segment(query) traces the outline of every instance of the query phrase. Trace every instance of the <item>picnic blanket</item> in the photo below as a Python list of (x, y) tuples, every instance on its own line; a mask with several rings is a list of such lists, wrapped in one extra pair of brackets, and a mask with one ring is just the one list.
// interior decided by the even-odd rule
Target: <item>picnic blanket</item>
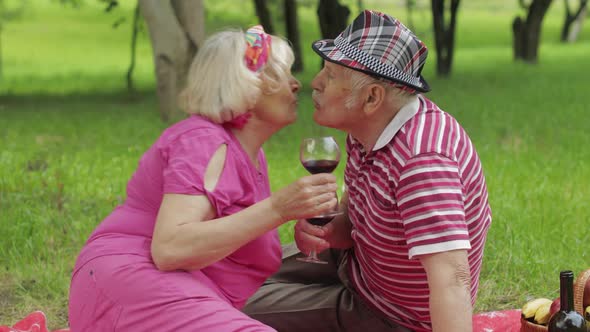
[(512, 309), (510, 310), (496, 311), (480, 313), (473, 316), (473, 332), (520, 332), (520, 325), (521, 309)]
[[(520, 328), (520, 320), (521, 310), (512, 310), (497, 311), (480, 313), (473, 316), (473, 332), (519, 332)], [(47, 329), (46, 318), (45, 314), (40, 311), (35, 311), (27, 316), (22, 320), (18, 322), (11, 327), (7, 326), (0, 326), (0, 332), (70, 332), (69, 328), (50, 331)]]
[(40, 311), (35, 311), (26, 316), (25, 318), (15, 324), (11, 327), (7, 326), (0, 326), (0, 332), (70, 332), (70, 329), (62, 329), (50, 331), (47, 329), (46, 318), (45, 314)]

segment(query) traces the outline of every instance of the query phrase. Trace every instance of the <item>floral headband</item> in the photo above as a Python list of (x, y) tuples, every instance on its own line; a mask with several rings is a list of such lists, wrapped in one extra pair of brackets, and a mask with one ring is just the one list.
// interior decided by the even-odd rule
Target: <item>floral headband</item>
[[(268, 60), (271, 44), (271, 39), (269, 35), (265, 33), (263, 27), (259, 24), (248, 29), (245, 34), (245, 38), (247, 46), (244, 56), (244, 60), (246, 65), (251, 71), (256, 73), (260, 72)], [(237, 116), (231, 120), (224, 123), (225, 126), (232, 128), (242, 129), (248, 121), (248, 119), (253, 115), (249, 112)]]
[(254, 72), (260, 72), (263, 66), (267, 63), (270, 51), (271, 43), (271, 39), (269, 35), (265, 33), (263, 27), (259, 24), (248, 29), (245, 34), (246, 44), (247, 42), (247, 48), (245, 52), (244, 59), (247, 67)]

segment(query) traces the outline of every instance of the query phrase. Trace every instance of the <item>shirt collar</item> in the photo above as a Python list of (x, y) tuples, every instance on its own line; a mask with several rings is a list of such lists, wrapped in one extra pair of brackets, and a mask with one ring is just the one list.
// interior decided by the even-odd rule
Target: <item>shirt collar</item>
[(389, 143), (392, 139), (406, 122), (413, 117), (417, 113), (419, 109), (420, 103), (418, 95), (416, 95), (407, 103), (400, 110), (394, 117), (391, 121), (385, 128), (377, 140), (373, 148), (373, 151), (379, 150)]

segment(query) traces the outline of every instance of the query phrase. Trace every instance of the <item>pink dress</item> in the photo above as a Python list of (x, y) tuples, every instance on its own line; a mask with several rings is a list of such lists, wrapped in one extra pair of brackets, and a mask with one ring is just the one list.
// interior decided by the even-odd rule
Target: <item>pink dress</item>
[[(266, 278), (278, 270), (281, 259), (281, 249), (277, 231), (272, 231), (250, 242), (223, 259), (200, 270), (162, 272), (156, 268), (151, 258), (150, 247), (156, 216), (164, 193), (207, 195), (219, 217), (229, 215), (268, 197), (270, 193), (266, 161), (262, 149), (259, 154), (259, 170), (254, 166), (232, 132), (199, 116), (192, 116), (167, 129), (142, 157), (136, 171), (127, 186), (127, 198), (124, 204), (116, 208), (94, 231), (79, 255), (74, 270), (70, 289), (69, 316), (71, 331), (275, 331), (269, 327), (248, 317), (239, 310), (250, 296), (259, 288)], [(211, 156), (223, 144), (227, 144), (227, 154), (223, 171), (214, 190), (210, 192), (203, 187), (203, 176)]]

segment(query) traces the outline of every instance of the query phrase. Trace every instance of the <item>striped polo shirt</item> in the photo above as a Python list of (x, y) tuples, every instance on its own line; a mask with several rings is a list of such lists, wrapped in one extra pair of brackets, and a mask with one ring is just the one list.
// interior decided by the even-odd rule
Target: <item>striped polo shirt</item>
[(400, 110), (378, 139), (373, 150), (367, 153), (359, 142), (349, 135), (346, 146), (348, 154), (345, 176), (349, 197), (349, 216), (353, 226), (352, 235), (354, 246), (350, 261), (350, 278), (355, 289), (368, 304), (395, 322), (417, 331), (430, 331), (429, 292), (426, 273), (416, 256), (458, 249), (467, 249), (472, 280), (471, 287), (472, 305), (476, 297), (486, 235), (491, 222), (491, 214), (485, 180), (480, 160), (470, 139), (456, 120), (425, 97), (418, 95)]

